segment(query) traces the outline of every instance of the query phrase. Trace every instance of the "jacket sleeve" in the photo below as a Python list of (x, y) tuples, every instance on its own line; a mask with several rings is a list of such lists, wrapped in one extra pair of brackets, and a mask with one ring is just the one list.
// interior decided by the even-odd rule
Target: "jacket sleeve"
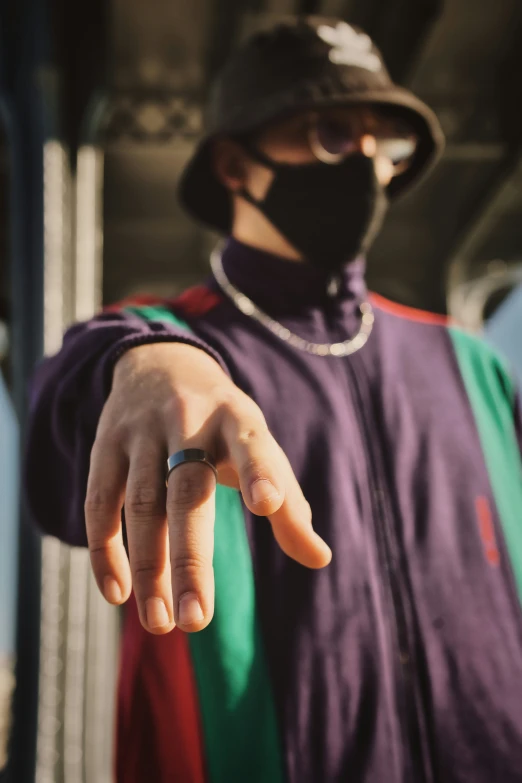
[(221, 357), (204, 342), (173, 319), (147, 321), (131, 312), (105, 313), (85, 323), (76, 324), (66, 332), (61, 350), (54, 356), (44, 360), (35, 372), (30, 389), (29, 419), (24, 466), (24, 493), (31, 518), (42, 531), (73, 545), (85, 546), (87, 542), (83, 509), (87, 483), (91, 451), (102, 409), (110, 391), (114, 364), (129, 348), (148, 343), (166, 341), (190, 344), (207, 351), (227, 371)]

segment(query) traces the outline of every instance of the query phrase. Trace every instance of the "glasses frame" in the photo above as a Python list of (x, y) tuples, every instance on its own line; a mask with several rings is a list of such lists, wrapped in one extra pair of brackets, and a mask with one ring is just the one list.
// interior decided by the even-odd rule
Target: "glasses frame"
[[(356, 153), (357, 145), (354, 144), (354, 149), (337, 153), (332, 153), (325, 149), (319, 138), (318, 127), (318, 123), (322, 115), (318, 112), (315, 112), (311, 115), (308, 127), (308, 143), (313, 154), (319, 161), (331, 165), (335, 165), (340, 163), (352, 154)], [(411, 138), (415, 143), (415, 148), (411, 155), (406, 159), (396, 164), (392, 161), (394, 169), (394, 177), (403, 172), (408, 168), (414, 157), (419, 140), (418, 136), (413, 132), (403, 138)], [(362, 117), (354, 118), (354, 127), (358, 120), (359, 128), (356, 134), (357, 139), (367, 135), (375, 138), (377, 147), (376, 151), (373, 157), (377, 155), (379, 140), (371, 129), (366, 128)]]

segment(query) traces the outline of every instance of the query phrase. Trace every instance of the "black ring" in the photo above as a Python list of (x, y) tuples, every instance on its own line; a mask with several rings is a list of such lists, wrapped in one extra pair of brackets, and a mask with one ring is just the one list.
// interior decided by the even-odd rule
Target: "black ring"
[(169, 457), (167, 461), (166, 485), (168, 482), (170, 475), (175, 468), (185, 463), (194, 462), (199, 462), (204, 464), (211, 468), (214, 473), (217, 481), (217, 469), (213, 457), (207, 452), (201, 449), (193, 448), (178, 451)]

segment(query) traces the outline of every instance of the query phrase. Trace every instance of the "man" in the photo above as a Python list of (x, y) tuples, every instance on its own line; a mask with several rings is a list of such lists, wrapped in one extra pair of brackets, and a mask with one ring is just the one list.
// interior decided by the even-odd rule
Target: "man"
[(172, 302), (147, 300), (120, 305), (67, 332), (61, 353), (42, 364), (35, 381), (27, 462), (27, 491), (33, 515), (44, 530), (74, 544), (89, 545), (94, 573), (106, 600), (121, 605), (133, 590), (123, 642), (118, 743), (118, 781), (173, 781), (331, 783), (338, 781), (480, 783), (519, 781), (522, 764), (522, 559), (519, 526), (522, 485), (511, 380), (500, 362), (481, 344), (447, 326), (443, 318), (396, 306), (366, 292), (363, 258), (384, 217), (388, 200), (418, 179), (442, 149), (442, 135), (432, 111), (407, 91), (393, 85), (370, 38), (344, 23), (330, 20), (282, 26), (254, 37), (231, 61), (217, 81), (210, 107), (210, 128), (181, 180), (180, 199), (194, 216), (232, 238), (212, 255), (212, 280)]

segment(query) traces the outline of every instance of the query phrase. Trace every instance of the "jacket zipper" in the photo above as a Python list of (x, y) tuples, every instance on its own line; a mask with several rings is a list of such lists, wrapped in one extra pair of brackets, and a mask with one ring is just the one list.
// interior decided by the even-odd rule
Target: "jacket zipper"
[[(372, 441), (372, 437), (362, 393), (356, 373), (350, 362), (350, 372), (352, 376), (360, 418), (360, 428), (365, 446), (371, 502), (375, 521), (374, 528), (386, 580), (393, 607), (398, 655), (398, 669), (404, 700), (403, 726), (411, 755), (411, 764), (414, 783), (426, 783), (432, 777), (426, 775), (425, 758), (419, 726), (420, 723), (416, 698), (416, 685), (413, 667), (413, 657), (404, 598), (397, 561), (396, 548), (393, 538), (393, 525), (384, 503), (384, 493), (380, 486), (385, 486), (387, 480), (380, 469)], [(381, 475), (382, 482), (378, 481)]]

